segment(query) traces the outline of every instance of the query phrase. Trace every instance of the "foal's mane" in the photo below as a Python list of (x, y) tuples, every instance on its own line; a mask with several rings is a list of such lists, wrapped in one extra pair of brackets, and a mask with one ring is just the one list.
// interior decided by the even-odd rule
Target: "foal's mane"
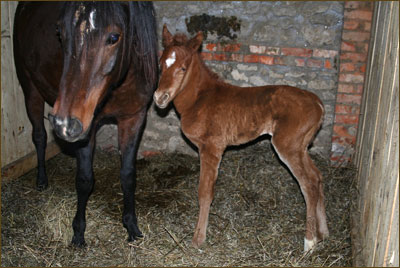
[[(178, 33), (173, 36), (173, 40), (171, 44), (171, 46), (183, 46), (187, 47), (189, 42), (190, 41), (186, 35), (181, 33)], [(208, 67), (204, 62), (202, 58), (200, 53), (201, 49), (199, 49), (196, 54), (199, 58), (199, 61), (201, 65), (207, 72), (211, 77), (212, 78), (220, 82), (223, 82), (219, 75), (214, 72), (208, 68)]]

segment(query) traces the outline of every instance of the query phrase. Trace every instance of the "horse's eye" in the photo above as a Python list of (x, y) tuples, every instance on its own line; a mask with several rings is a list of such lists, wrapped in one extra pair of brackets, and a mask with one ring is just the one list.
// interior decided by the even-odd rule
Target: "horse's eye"
[(184, 72), (187, 70), (185, 69), (187, 68), (183, 67), (180, 69)]
[(118, 42), (118, 41), (120, 37), (120, 35), (116, 33), (111, 33), (113, 34), (110, 34), (106, 42), (108, 45), (112, 45)]

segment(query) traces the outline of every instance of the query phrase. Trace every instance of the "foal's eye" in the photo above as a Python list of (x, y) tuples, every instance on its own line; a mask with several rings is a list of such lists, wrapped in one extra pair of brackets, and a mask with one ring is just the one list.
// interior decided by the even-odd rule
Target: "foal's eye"
[(187, 70), (185, 69), (187, 68), (183, 67), (182, 66), (181, 71), (185, 72)]
[(106, 44), (111, 45), (112, 45), (118, 42), (118, 41), (120, 37), (120, 35), (116, 33), (111, 33), (113, 34), (110, 34), (106, 42)]

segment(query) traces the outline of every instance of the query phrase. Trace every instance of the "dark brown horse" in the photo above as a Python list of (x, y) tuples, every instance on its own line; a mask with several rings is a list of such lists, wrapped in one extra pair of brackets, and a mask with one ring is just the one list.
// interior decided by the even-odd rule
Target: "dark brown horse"
[(222, 155), (227, 145), (238, 145), (253, 140), (263, 134), (268, 134), (272, 136), (272, 143), (281, 160), (287, 165), (299, 183), (306, 202), (307, 210), (306, 229), (304, 251), (310, 250), (320, 240), (328, 236), (321, 174), (308, 155), (307, 148), (319, 129), (323, 120), (324, 110), (322, 102), (315, 94), (291, 86), (270, 86), (242, 88), (225, 83), (221, 80), (205, 66), (198, 51), (203, 39), (202, 33), (198, 33), (193, 39), (189, 40), (186, 36), (179, 34), (172, 36), (164, 24), (163, 35), (163, 43), (164, 49), (160, 62), (162, 70), (158, 88), (154, 94), (155, 103), (161, 108), (165, 108), (172, 100), (181, 118), (181, 127), (184, 134), (198, 147), (201, 167), (198, 194), (200, 210), (198, 221), (192, 242), (197, 247), (205, 241), (210, 206), (214, 195), (214, 187)]
[(76, 145), (77, 166), (76, 187), (78, 198), (77, 211), (73, 223), (74, 235), (71, 243), (81, 246), (85, 244), (84, 233), (86, 224), (85, 215), (86, 205), (94, 184), (92, 164), (96, 130), (106, 120), (111, 120), (117, 124), (121, 164), (120, 177), (124, 199), (123, 223), (129, 234), (129, 241), (142, 235), (137, 225), (134, 201), (136, 182), (135, 161), (139, 142), (146, 118), (146, 112), (156, 85), (158, 75), (156, 26), (153, 6), (151, 2), (21, 2), (16, 9), (14, 31), (14, 52), (17, 74), (24, 92), (27, 112), (33, 127), (33, 141), (36, 147), (38, 160), (37, 188), (44, 189), (49, 184), (45, 169), (45, 152), (47, 136), (43, 122), (45, 101), (54, 107), (49, 119), (57, 136)]

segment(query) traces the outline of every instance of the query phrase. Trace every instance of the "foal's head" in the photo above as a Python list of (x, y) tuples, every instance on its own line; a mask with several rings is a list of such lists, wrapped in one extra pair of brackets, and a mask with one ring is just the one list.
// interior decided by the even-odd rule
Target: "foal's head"
[(187, 83), (192, 71), (191, 66), (193, 55), (196, 54), (203, 40), (203, 35), (200, 31), (196, 36), (189, 40), (185, 35), (181, 34), (172, 35), (164, 24), (162, 38), (162, 42), (164, 50), (160, 60), (161, 75), (158, 88), (154, 94), (154, 100), (157, 106), (161, 108), (164, 108), (180, 93)]

